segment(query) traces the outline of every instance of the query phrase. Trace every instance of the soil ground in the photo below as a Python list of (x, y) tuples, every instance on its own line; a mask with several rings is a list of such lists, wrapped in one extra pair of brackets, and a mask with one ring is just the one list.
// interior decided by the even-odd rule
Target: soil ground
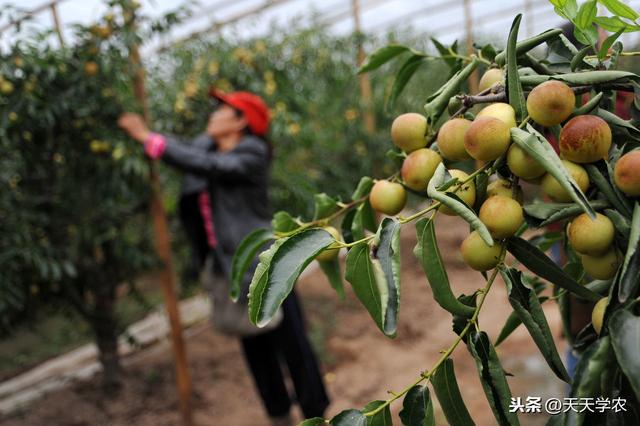
[[(347, 285), (347, 299), (341, 302), (319, 270), (296, 283), (305, 308), (309, 333), (319, 356), (332, 402), (326, 414), (327, 418), (347, 408), (360, 408), (372, 400), (388, 398), (387, 390), (399, 391), (415, 380), (422, 371), (430, 368), (455, 337), (451, 329), (451, 316), (434, 302), (429, 285), (412, 253), (415, 242), (415, 230), (408, 226), (402, 231), (401, 246), (403, 263), (401, 304), (398, 336), (393, 341), (382, 335)], [(74, 425), (145, 426), (180, 425), (169, 344), (162, 344), (126, 358), (123, 388), (117, 396), (105, 396), (97, 379), (75, 384), (49, 395), (2, 422), (6, 426)], [(194, 387), (194, 416), (196, 425), (253, 426), (269, 425), (235, 339), (215, 334), (206, 322), (186, 331), (188, 355)], [(524, 328), (520, 326), (497, 350), (505, 370), (511, 374), (508, 380), (514, 396), (560, 397), (564, 397), (565, 385), (553, 375)], [(459, 245), (468, 232), (468, 226), (458, 218), (440, 217), (436, 221), (441, 250), (456, 294), (469, 294), (484, 284), (481, 275), (465, 266), (458, 252)], [(491, 425), (495, 423), (479, 381), (474, 362), (464, 345), (459, 345), (453, 355), (458, 382), (470, 413), (478, 425)], [(502, 281), (498, 280), (491, 290), (479, 319), (480, 325), (495, 340), (511, 310)], [(565, 353), (566, 343), (561, 336), (560, 318), (556, 305), (547, 302), (543, 306), (561, 354)], [(520, 416), (523, 425), (544, 425), (547, 419), (545, 414)], [(436, 402), (437, 425), (447, 424)], [(391, 406), (395, 420), (401, 406), (400, 400)], [(296, 408), (293, 414), (298, 421), (301, 417)]]

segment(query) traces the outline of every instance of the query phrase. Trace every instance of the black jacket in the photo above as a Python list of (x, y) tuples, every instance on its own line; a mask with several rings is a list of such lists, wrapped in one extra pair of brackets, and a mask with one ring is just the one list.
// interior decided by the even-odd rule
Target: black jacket
[[(267, 144), (256, 136), (245, 136), (233, 150), (225, 153), (217, 152), (215, 142), (206, 135), (199, 136), (189, 145), (181, 143), (174, 137), (165, 134), (166, 147), (161, 157), (163, 161), (185, 173), (180, 196), (180, 216), (194, 251), (194, 258), (200, 267), (209, 251), (198, 203), (198, 194), (205, 189), (209, 190), (217, 246), (214, 254), (221, 273), (228, 278), (230, 274), (231, 262), (235, 250), (247, 234), (258, 228), (270, 228), (271, 211), (268, 198), (268, 185), (270, 160)], [(247, 290), (257, 262), (255, 259), (245, 278), (240, 300), (246, 303)]]

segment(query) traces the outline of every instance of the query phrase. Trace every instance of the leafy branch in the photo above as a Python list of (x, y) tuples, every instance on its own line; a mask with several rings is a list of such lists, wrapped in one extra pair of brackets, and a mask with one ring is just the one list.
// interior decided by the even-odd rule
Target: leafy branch
[(478, 303), (471, 318), (468, 320), (466, 325), (458, 336), (427, 373), (422, 373), (416, 381), (398, 393), (392, 392), (394, 396), (386, 401), (375, 409), (362, 414), (368, 417), (375, 415), (393, 402), (401, 397), (414, 387), (429, 379), (435, 372), (451, 355), (470, 330), (472, 326), (477, 327), (477, 320), (485, 300), (498, 274), (499, 267), (504, 265), (504, 259), (507, 251), (503, 248), (501, 253), (499, 265), (495, 269), (487, 281), (485, 287), (476, 291), (481, 294)]

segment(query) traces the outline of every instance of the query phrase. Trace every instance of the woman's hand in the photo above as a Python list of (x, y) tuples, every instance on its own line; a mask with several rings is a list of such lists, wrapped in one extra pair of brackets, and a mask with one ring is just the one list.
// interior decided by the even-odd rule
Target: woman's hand
[(118, 126), (122, 128), (129, 136), (140, 143), (144, 143), (147, 139), (150, 133), (150, 132), (144, 120), (141, 115), (134, 113), (123, 113), (118, 120)]

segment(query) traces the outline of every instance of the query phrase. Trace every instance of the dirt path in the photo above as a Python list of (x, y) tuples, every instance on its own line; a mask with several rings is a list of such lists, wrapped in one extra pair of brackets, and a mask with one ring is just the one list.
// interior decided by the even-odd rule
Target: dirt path
[[(399, 330), (396, 340), (389, 340), (379, 332), (365, 310), (349, 290), (346, 301), (339, 300), (321, 273), (310, 275), (296, 285), (305, 306), (310, 334), (319, 352), (332, 402), (326, 416), (331, 416), (346, 408), (358, 408), (375, 399), (387, 399), (387, 390), (399, 391), (417, 378), (420, 372), (429, 368), (439, 357), (439, 351), (448, 347), (455, 337), (451, 329), (451, 316), (434, 302), (424, 275), (411, 252), (415, 243), (415, 229), (407, 227), (402, 233), (403, 274)], [(169, 346), (165, 344), (127, 358), (125, 383), (120, 395), (110, 398), (102, 394), (96, 380), (75, 385), (50, 395), (2, 423), (8, 426), (73, 425), (146, 426), (179, 425)], [(188, 330), (188, 351), (195, 388), (195, 419), (197, 425), (256, 426), (269, 425), (246, 369), (237, 340), (214, 334), (206, 323)], [(552, 374), (525, 329), (520, 328), (497, 349), (505, 370), (513, 375), (508, 380), (514, 396), (562, 397), (565, 387)], [(456, 292), (469, 294), (483, 285), (482, 277), (462, 264), (457, 248), (469, 229), (459, 218), (440, 217), (437, 222), (441, 248)], [(481, 387), (474, 363), (463, 344), (453, 354), (457, 376), (463, 396), (476, 423), (483, 426), (495, 424)], [(480, 325), (494, 340), (511, 310), (502, 281), (498, 280), (493, 287), (480, 316)], [(563, 355), (566, 345), (561, 338), (559, 314), (554, 304), (546, 303), (545, 312)], [(546, 415), (521, 416), (522, 425), (543, 425)], [(402, 406), (400, 401), (391, 407), (395, 417)], [(447, 423), (437, 409), (437, 425)]]

